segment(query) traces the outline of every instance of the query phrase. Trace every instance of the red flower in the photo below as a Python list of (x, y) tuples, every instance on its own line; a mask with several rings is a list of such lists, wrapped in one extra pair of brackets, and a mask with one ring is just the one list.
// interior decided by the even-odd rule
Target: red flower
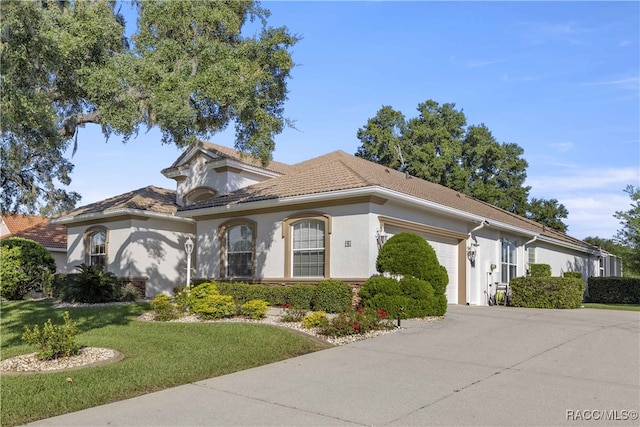
[(378, 315), (383, 319), (385, 319), (387, 316), (388, 315), (386, 311), (382, 309), (378, 309)]
[(354, 323), (353, 326), (355, 331), (358, 332), (360, 331), (360, 325), (358, 323)]
[(362, 314), (363, 312), (363, 310), (361, 309), (359, 309), (355, 312), (358, 314)]
[(286, 303), (284, 306), (284, 308), (288, 308), (292, 305), (290, 303)]

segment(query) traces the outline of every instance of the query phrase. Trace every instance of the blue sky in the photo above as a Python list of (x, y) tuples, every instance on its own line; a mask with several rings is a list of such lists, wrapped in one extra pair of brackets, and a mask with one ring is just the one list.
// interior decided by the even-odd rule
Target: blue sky
[[(631, 200), (623, 190), (628, 184), (640, 185), (640, 4), (636, 2), (262, 2), (272, 13), (269, 25), (287, 27), (304, 38), (291, 50), (297, 66), (292, 72), (285, 114), (297, 124), (276, 137), (275, 161), (294, 163), (338, 149), (353, 154), (360, 145), (355, 133), (385, 104), (403, 112), (407, 118), (415, 117), (418, 104), (430, 98), (441, 103), (453, 103), (465, 113), (468, 124), (486, 124), (498, 141), (516, 143), (525, 149), (524, 158), (529, 162), (527, 182), (532, 197), (557, 199), (569, 209), (568, 233), (581, 239), (588, 236), (613, 237), (620, 226), (613, 212), (629, 209)], [(160, 170), (169, 166), (181, 152), (174, 146), (161, 145), (158, 130), (143, 133), (125, 145), (114, 135), (107, 143), (96, 125), (80, 129), (70, 190), (80, 192), (83, 205), (149, 185), (175, 189), (175, 182), (161, 175)], [(209, 137), (210, 141), (231, 147), (235, 142), (231, 131)], [(136, 25), (129, 6), (122, 6), (130, 25)]]

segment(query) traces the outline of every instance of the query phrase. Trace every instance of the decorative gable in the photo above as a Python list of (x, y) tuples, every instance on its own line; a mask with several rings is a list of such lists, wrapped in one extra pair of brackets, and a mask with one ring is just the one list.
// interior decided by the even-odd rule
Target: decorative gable
[(176, 203), (180, 206), (187, 206), (238, 190), (257, 183), (282, 175), (289, 166), (272, 161), (268, 166), (263, 166), (254, 158), (215, 144), (202, 142), (187, 149), (170, 167), (163, 170), (163, 175), (176, 181)]

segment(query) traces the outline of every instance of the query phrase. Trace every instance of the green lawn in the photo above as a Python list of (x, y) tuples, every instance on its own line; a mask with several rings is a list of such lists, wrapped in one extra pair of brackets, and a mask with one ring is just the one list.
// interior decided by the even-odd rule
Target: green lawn
[[(164, 323), (135, 321), (138, 315), (150, 308), (144, 304), (85, 308), (51, 309), (51, 302), (37, 301), (1, 303), (0, 330), (2, 359), (36, 351), (36, 349), (23, 344), (20, 337), (25, 326), (41, 325), (50, 317), (54, 324), (61, 324), (63, 311), (69, 310), (72, 320), (77, 321), (80, 331), (78, 342), (83, 346), (113, 348), (125, 354), (124, 360), (105, 366), (88, 368), (66, 372), (42, 374), (1, 375), (1, 425), (12, 426), (83, 409), (191, 382), (247, 369), (319, 350), (329, 346), (296, 333), (274, 326), (246, 323)], [(66, 377), (72, 377), (73, 383), (67, 382)]]
[(612, 304), (590, 303), (584, 303), (583, 305), (585, 308), (602, 309), (616, 310), (635, 311), (640, 311), (640, 304)]

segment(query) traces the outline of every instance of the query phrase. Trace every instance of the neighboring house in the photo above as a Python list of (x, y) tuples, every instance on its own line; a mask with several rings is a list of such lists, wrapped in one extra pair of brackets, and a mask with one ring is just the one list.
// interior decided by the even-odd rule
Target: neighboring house
[(19, 237), (33, 240), (42, 245), (51, 254), (55, 261), (58, 273), (67, 273), (67, 231), (66, 227), (59, 225), (50, 223), (48, 219), (39, 216), (18, 214), (6, 214), (1, 217), (0, 222), (0, 239), (4, 239), (10, 237)]
[(83, 262), (103, 265), (118, 276), (147, 278), (146, 297), (160, 292), (169, 294), (175, 286), (186, 283), (185, 241), (190, 237), (196, 242), (192, 260), (193, 277), (285, 284), (314, 282), (332, 277), (358, 286), (376, 272), (375, 263), (379, 248), (389, 236), (405, 231), (419, 233), (434, 247), (440, 262), (449, 272), (448, 303), (484, 305), (496, 282), (506, 282), (526, 274), (531, 263), (549, 263), (555, 276), (567, 271), (579, 271), (584, 278), (605, 273), (600, 268), (604, 253), (587, 243), (447, 188), (338, 151), (293, 165), (272, 162), (264, 167), (259, 161), (228, 148), (209, 143), (201, 143), (187, 149), (163, 174), (176, 181), (177, 191), (147, 187), (74, 210), (55, 220), (68, 227), (68, 264), (73, 265)]

